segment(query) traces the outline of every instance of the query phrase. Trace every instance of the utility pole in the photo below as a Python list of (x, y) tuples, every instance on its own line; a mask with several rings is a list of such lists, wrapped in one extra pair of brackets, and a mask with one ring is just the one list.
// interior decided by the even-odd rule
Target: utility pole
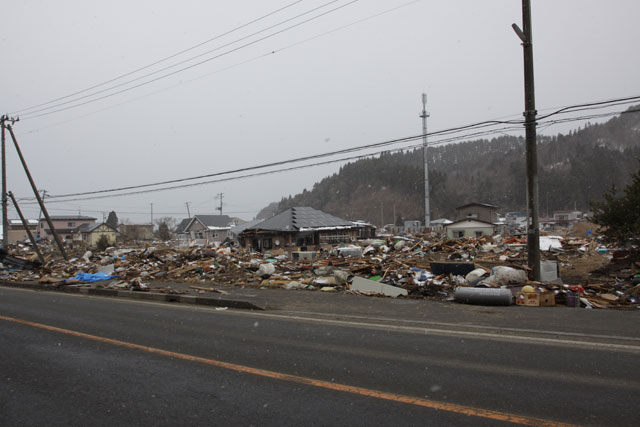
[(21, 210), (14, 196), (10, 190), (8, 195), (11, 199), (16, 210), (20, 218), (24, 228), (29, 238), (36, 253), (41, 264), (43, 265), (45, 264), (45, 260), (42, 254), (39, 249), (37, 242), (30, 230), (28, 222), (23, 215)]
[(191, 218), (190, 213), (189, 207), (191, 203), (192, 202), (185, 202), (185, 203), (187, 210), (189, 220)]
[(427, 119), (430, 115), (426, 110), (427, 97), (426, 93), (422, 93), (422, 99), (423, 109), (420, 117), (422, 118), (423, 138), (423, 151), (424, 173), (424, 215), (425, 213), (424, 222), (425, 228), (430, 228), (430, 214), (429, 191), (428, 159), (427, 132)]
[(7, 191), (6, 168), (6, 137), (5, 130), (6, 122), (10, 121), (12, 125), (14, 122), (19, 120), (19, 118), (10, 118), (7, 114), (0, 116), (1, 138), (1, 149), (2, 165), (1, 169), (2, 177), (2, 187), (1, 191), (2, 193), (1, 197), (2, 201), (2, 222), (3, 226), (2, 241), (5, 248), (8, 246), (9, 241), (8, 234), (9, 230), (8, 219), (8, 202)]
[(153, 203), (150, 203), (150, 213), (151, 223), (153, 226)]
[(2, 206), (3, 242), (3, 247), (6, 248), (8, 247), (8, 227), (7, 198), (6, 175), (6, 152), (5, 143), (6, 139), (5, 132), (5, 122), (7, 119), (7, 115), (3, 115), (0, 117), (1, 135), (1, 146), (2, 168), (2, 196)]
[(44, 204), (40, 196), (40, 194), (29, 170), (14, 133), (11, 125), (5, 125), (10, 134), (19, 157), (35, 196), (40, 206), (58, 247), (64, 259), (68, 260), (67, 254), (63, 244), (59, 236)]
[(222, 215), (223, 204), (222, 203), (223, 197), (223, 193), (218, 193), (216, 196), (216, 198), (219, 198), (220, 202), (220, 204), (218, 208), (216, 209), (219, 211), (219, 215)]
[[(39, 239), (41, 236), (41, 230), (40, 226), (42, 215), (42, 209), (40, 209), (38, 221), (37, 236)], [(43, 189), (42, 191), (41, 189), (42, 195), (42, 200), (44, 204), (46, 196), (48, 193), (48, 191)]]
[(536, 118), (534, 76), (534, 72), (530, 0), (522, 0), (523, 29), (521, 30), (515, 22), (512, 27), (522, 42), (524, 59), (525, 118), (526, 142), (527, 193), (528, 227), (527, 241), (528, 245), (528, 266), (530, 270), (532, 280), (540, 281), (540, 247), (538, 176), (536, 137)]

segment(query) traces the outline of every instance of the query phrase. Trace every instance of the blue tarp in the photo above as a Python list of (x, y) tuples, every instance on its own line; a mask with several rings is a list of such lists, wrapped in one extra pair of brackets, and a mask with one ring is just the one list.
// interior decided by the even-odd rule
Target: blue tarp
[(112, 278), (116, 277), (103, 272), (94, 273), (90, 273), (78, 272), (73, 279), (79, 280), (85, 282), (94, 282), (112, 279)]

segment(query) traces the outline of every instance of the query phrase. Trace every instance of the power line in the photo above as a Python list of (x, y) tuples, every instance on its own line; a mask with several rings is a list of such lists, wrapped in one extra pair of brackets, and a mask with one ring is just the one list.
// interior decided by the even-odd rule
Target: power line
[[(114, 210), (119, 215), (141, 215), (148, 216), (150, 212), (146, 211), (128, 211)], [(185, 212), (160, 212), (154, 211), (154, 215), (174, 215), (183, 216)], [(73, 212), (77, 213), (79, 209), (52, 208), (51, 211), (54, 212)], [(101, 214), (107, 211), (105, 210), (96, 210), (82, 208), (83, 213), (94, 213)], [(237, 214), (244, 213), (251, 213), (254, 211), (227, 211), (227, 213)]]
[[(25, 115), (27, 116), (22, 119), (27, 120), (49, 115), (75, 108), (89, 104), (127, 92), (177, 74), (204, 64), (221, 57), (240, 50), (295, 28), (339, 10), (359, 1), (360, 0), (352, 0), (347, 3), (324, 12), (285, 28), (272, 33), (209, 58), (152, 79), (118, 91), (95, 98), (73, 105), (38, 114), (34, 114), (39, 111), (44, 111), (64, 105), (99, 94), (130, 83), (151, 75), (156, 73), (150, 74), (130, 81), (116, 85), (109, 89), (101, 90), (92, 94), (83, 96), (71, 101), (66, 101), (57, 105), (34, 111)], [(331, 3), (337, 0), (332, 0)]]
[[(338, 159), (330, 160), (270, 171), (266, 171), (219, 179), (187, 184), (115, 194), (103, 194), (109, 192), (147, 188), (151, 186), (163, 185), (167, 183), (177, 183), (192, 180), (254, 170), (326, 157), (358, 151), (370, 148), (377, 148), (401, 142), (411, 142), (421, 139), (422, 135), (408, 137), (387, 141), (316, 155), (276, 162), (270, 164), (205, 175), (198, 177), (186, 178), (159, 183), (125, 187), (118, 189), (103, 190), (88, 192), (54, 196), (49, 197), (51, 203), (59, 203), (99, 199), (158, 192), (222, 182), (297, 170), (309, 167), (330, 164), (369, 157), (386, 152), (395, 152), (420, 147), (421, 145), (406, 146), (391, 150), (386, 150)], [(458, 131), (480, 129), (486, 127), (488, 123), (500, 124), (507, 124), (511, 126), (456, 136), (451, 136), (434, 141), (429, 146), (442, 144), (465, 140), (473, 137), (484, 136), (511, 131), (522, 131), (521, 127), (514, 125), (523, 123), (516, 121), (496, 121), (492, 120), (429, 133), (433, 136), (443, 136), (450, 135), (456, 128)], [(590, 119), (593, 115), (556, 120), (555, 122), (560, 123)], [(600, 114), (601, 117), (627, 113), (640, 112), (640, 108), (624, 111), (605, 113)], [(75, 197), (77, 196), (92, 196), (72, 199), (54, 200), (66, 197)], [(640, 96), (624, 98), (628, 100), (635, 99), (640, 100)], [(620, 100), (612, 100), (611, 102), (617, 102)], [(571, 107), (582, 107), (579, 105)]]
[[(245, 36), (202, 53), (180, 61), (176, 63), (121, 83), (112, 86), (77, 98), (40, 109), (25, 113), (27, 116), (52, 109), (98, 95), (143, 79), (170, 69), (194, 60), (201, 57), (237, 43), (279, 26), (325, 7), (340, 0), (331, 0), (329, 2), (287, 19), (263, 29)], [(232, 52), (234, 50), (215, 57), (208, 60), (215, 59)]]
[[(99, 109), (86, 114), (28, 131), (27, 133), (34, 133), (71, 122), (75, 120), (83, 118), (136, 101), (149, 97), (180, 86), (186, 83), (190, 83), (221, 72), (229, 70), (234, 68), (272, 55), (331, 34), (387, 14), (421, 1), (422, 0), (413, 0), (408, 2), (382, 11), (350, 23), (285, 46), (251, 58), (219, 69), (205, 74), (198, 77), (186, 80), (147, 94)], [(49, 102), (54, 102), (67, 97), (63, 97)], [(69, 96), (84, 92), (85, 91), (81, 91)], [(47, 103), (40, 105), (46, 105)]]
[[(376, 148), (405, 142), (409, 142), (422, 138), (423, 135), (415, 135), (413, 136), (358, 146), (330, 152), (307, 156), (238, 169), (191, 177), (131, 186), (85, 192), (74, 193), (50, 196), (50, 198), (57, 198), (72, 197), (130, 190), (171, 184), (208, 178), (266, 168), (279, 166), (290, 163), (295, 163), (359, 151), (372, 148)], [(499, 124), (523, 124), (523, 120), (510, 120), (506, 121), (496, 120), (487, 120), (487, 121), (456, 127), (428, 133), (428, 136), (441, 136), (459, 133), (464, 130), (478, 129), (493, 126)], [(592, 103), (576, 105), (562, 108), (553, 113), (545, 115), (544, 119), (571, 109), (588, 107), (597, 108), (607, 103), (616, 105), (620, 105), (620, 102), (630, 103), (634, 101), (640, 101), (640, 96), (630, 97)], [(585, 120), (583, 118), (576, 118), (569, 121)], [(610, 115), (620, 114), (621, 112), (606, 113)]]
[(233, 33), (241, 29), (260, 21), (300, 3), (305, 0), (297, 0), (282, 7), (259, 17), (239, 26), (208, 39), (195, 45), (177, 52), (147, 65), (117, 76), (113, 78), (64, 96), (17, 111), (15, 114), (23, 113), (26, 111), (41, 107), (58, 101), (63, 100), (105, 85), (129, 76), (174, 58), (216, 40)]
[[(422, 143), (417, 145), (407, 146), (391, 150), (384, 150), (373, 153), (362, 154), (339, 159), (330, 160), (269, 171), (260, 172), (238, 176), (207, 181), (153, 189), (149, 189), (124, 193), (94, 196), (62, 200), (50, 200), (50, 203), (63, 203), (67, 202), (91, 200), (152, 193), (211, 184), (260, 176), (268, 175), (302, 169), (310, 167), (330, 164), (365, 158), (384, 153), (389, 153), (402, 151), (414, 148), (422, 147)], [(497, 133), (501, 133), (509, 130), (513, 131), (521, 129), (514, 126), (495, 130), (485, 131), (475, 134), (465, 135), (457, 137), (451, 137), (431, 142), (429, 145), (438, 145), (481, 135), (484, 136)], [(420, 135), (413, 140), (418, 140), (423, 137)]]
[[(49, 196), (50, 199), (67, 197), (71, 197), (121, 191), (164, 185), (207, 178), (265, 168), (279, 166), (290, 163), (294, 163), (358, 151), (371, 148), (376, 148), (416, 140), (422, 138), (422, 134), (412, 136), (359, 146), (349, 148), (315, 155), (306, 156), (259, 165), (221, 172), (191, 177), (138, 185), (86, 192), (57, 195)], [(501, 124), (516, 124), (522, 122), (500, 121), (494, 121), (490, 120), (469, 125), (462, 126), (429, 133), (430, 136), (446, 135), (464, 130), (468, 130), (486, 127), (490, 125)]]

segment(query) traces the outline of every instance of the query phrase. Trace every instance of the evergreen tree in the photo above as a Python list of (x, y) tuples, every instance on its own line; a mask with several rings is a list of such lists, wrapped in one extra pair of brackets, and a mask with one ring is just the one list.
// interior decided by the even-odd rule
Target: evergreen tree
[(166, 221), (163, 221), (158, 224), (157, 236), (160, 240), (164, 241), (172, 239), (171, 238), (171, 234), (169, 226)]
[(118, 218), (115, 212), (116, 211), (111, 211), (108, 216), (106, 223), (107, 224), (115, 228), (117, 228), (118, 224)]
[(612, 243), (623, 245), (633, 245), (636, 259), (640, 253), (638, 246), (640, 243), (640, 170), (632, 176), (632, 182), (624, 188), (622, 194), (618, 197), (615, 187), (604, 194), (604, 201), (591, 203), (594, 210), (593, 222), (603, 228), (603, 233), (606, 240)]

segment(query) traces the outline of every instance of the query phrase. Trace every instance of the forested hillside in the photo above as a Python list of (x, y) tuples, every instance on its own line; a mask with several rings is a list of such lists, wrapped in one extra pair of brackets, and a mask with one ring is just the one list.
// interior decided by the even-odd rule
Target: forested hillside
[[(591, 124), (570, 134), (539, 138), (538, 147), (540, 214), (542, 218), (555, 210), (575, 208), (588, 211), (590, 200), (598, 200), (610, 186), (622, 187), (630, 181), (631, 174), (640, 168), (640, 114), (629, 113), (616, 117), (602, 124)], [(339, 172), (316, 183), (312, 189), (293, 196), (283, 197), (276, 207), (272, 204), (258, 215), (264, 217), (292, 206), (310, 206), (344, 218), (366, 220), (376, 224), (424, 218), (422, 149), (414, 151), (380, 155), (344, 165)], [(453, 217), (455, 207), (472, 201), (498, 205), (502, 212), (526, 209), (526, 187), (524, 138), (504, 136), (489, 140), (479, 140), (429, 148), (429, 157), (431, 218)]]

